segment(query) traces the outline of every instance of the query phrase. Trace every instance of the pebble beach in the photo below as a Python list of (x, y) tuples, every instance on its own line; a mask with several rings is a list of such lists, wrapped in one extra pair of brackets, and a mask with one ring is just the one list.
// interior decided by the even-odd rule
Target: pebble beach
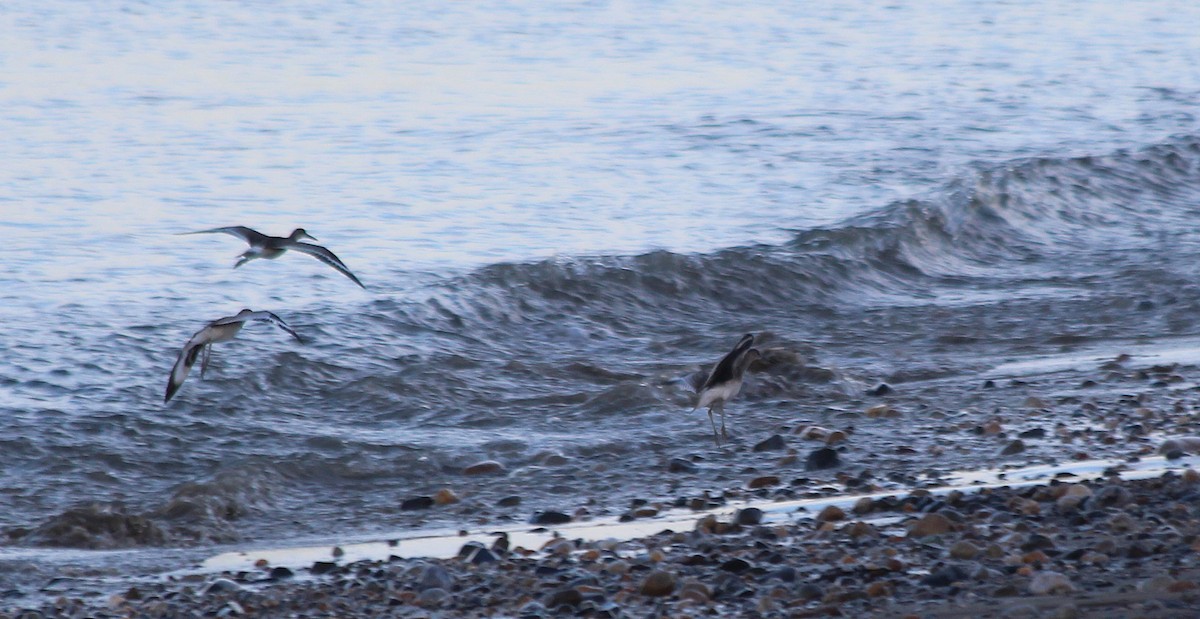
[[(346, 560), (336, 545), (321, 559), (285, 565), (245, 552), (245, 568), (174, 575), (127, 586), (93, 587), (89, 594), (44, 595), (39, 605), (0, 612), (3, 617), (553, 617), (743, 616), (748, 617), (1194, 617), (1200, 605), (1200, 473), (1192, 469), (1197, 441), (1187, 435), (1200, 391), (1190, 382), (1200, 369), (1186, 364), (1144, 366), (1123, 354), (1100, 364), (1101, 371), (1061, 372), (979, 384), (977, 392), (995, 405), (1016, 397), (1021, 415), (982, 416), (954, 430), (922, 427), (948, 418), (926, 410), (921, 420), (911, 413), (932, 397), (965, 388), (962, 383), (874, 389), (853, 405), (858, 413), (827, 416), (825, 421), (855, 419), (839, 427), (799, 423), (756, 441), (738, 440), (731, 446), (667, 458), (623, 491), (557, 510), (528, 511), (523, 525), (470, 497), (489, 494), (467, 484), (404, 500), (414, 521), (455, 523), (474, 532), (522, 530), (541, 534), (545, 540), (525, 547), (499, 532), (463, 542), (453, 557), (424, 557), (403, 553), (367, 560)], [(641, 495), (651, 476), (674, 476), (672, 487), (696, 489), (719, 455), (743, 460), (741, 483), (672, 495)], [(652, 534), (585, 539), (571, 537), (570, 525), (589, 522), (635, 523)], [(917, 428), (885, 449), (909, 456), (907, 467), (885, 455), (871, 456), (856, 444), (888, 445), (870, 432), (893, 432), (898, 423)], [(995, 464), (988, 482), (956, 475), (938, 461), (962, 465), (971, 453)], [(503, 463), (481, 463), (469, 478), (504, 484)], [(1054, 429), (1052, 411), (1064, 418), (1063, 406), (1095, 418)], [(1112, 458), (1099, 473), (1072, 473), (1071, 463), (1097, 462), (1088, 458)], [(1026, 481), (1020, 467), (1037, 463), (1052, 474), (1039, 481)], [(387, 542), (404, 549), (406, 540)]]

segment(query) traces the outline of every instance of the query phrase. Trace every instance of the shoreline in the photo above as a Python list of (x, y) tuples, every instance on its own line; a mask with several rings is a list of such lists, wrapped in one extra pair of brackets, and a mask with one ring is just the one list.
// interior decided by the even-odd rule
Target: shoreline
[(132, 587), (99, 601), (59, 597), (36, 609), (45, 616), (138, 617), (207, 616), (318, 617), (412, 616), (416, 617), (553, 616), (559, 609), (590, 616), (699, 615), (949, 617), (968, 612), (979, 617), (1043, 616), (1064, 617), (1185, 617), (1200, 603), (1200, 473), (1189, 468), (1139, 480), (1110, 475), (1082, 481), (1056, 479), (1037, 485), (983, 487), (974, 492), (920, 490), (854, 499), (848, 509), (830, 503), (818, 511), (788, 512), (799, 517), (778, 522), (754, 506), (698, 517), (692, 526), (664, 527), (652, 534), (626, 540), (590, 540), (553, 535), (537, 548), (523, 546), (510, 537), (494, 536), (491, 545), (467, 539), (452, 558), (391, 558), (339, 562), (333, 555), (298, 570), (258, 558), (250, 568), (179, 576), (160, 583)]
[[(329, 616), (375, 616), (384, 611), (399, 616), (550, 616), (563, 606), (587, 616), (639, 616), (649, 613), (758, 613), (764, 616), (883, 616), (949, 617), (968, 612), (979, 617), (1032, 616), (1183, 617), (1175, 612), (1200, 602), (1200, 506), (1200, 474), (1195, 469), (1199, 456), (1170, 460), (1158, 457), (1127, 463), (1104, 461), (964, 474), (961, 485), (784, 501), (749, 501), (701, 511), (673, 510), (645, 520), (577, 522), (549, 528), (530, 525), (486, 533), (415, 536), (391, 541), (236, 551), (211, 556), (200, 565), (89, 598), (61, 595), (25, 609), (0, 611), (0, 617), (18, 617), (27, 610), (47, 616)], [(481, 594), (522, 588), (536, 593), (506, 598)], [(1138, 522), (1170, 526), (1155, 534)], [(480, 593), (472, 606), (460, 593)], [(1057, 541), (1069, 531), (1070, 544)]]

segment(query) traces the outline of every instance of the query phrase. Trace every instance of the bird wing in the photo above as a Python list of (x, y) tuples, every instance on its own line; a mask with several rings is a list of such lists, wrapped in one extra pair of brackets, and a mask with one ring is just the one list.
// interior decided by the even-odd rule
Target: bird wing
[(263, 245), (270, 237), (245, 226), (231, 226), (190, 232), (178, 233), (182, 235), (212, 233), (224, 233), (239, 237), (251, 245)]
[(337, 270), (362, 288), (366, 288), (359, 280), (338, 257), (329, 250), (324, 247), (319, 245), (301, 242), (297, 242), (288, 245), (288, 249), (290, 249), (304, 253), (314, 257)]
[(253, 320), (264, 320), (274, 324), (294, 337), (300, 344), (305, 342), (292, 327), (291, 327), (277, 315), (269, 311), (256, 311), (241, 315), (239, 318), (244, 321)]
[(715, 384), (725, 382), (734, 378), (734, 369), (737, 359), (751, 348), (754, 339), (752, 334), (747, 334), (742, 337), (730, 353), (727, 354), (718, 362), (701, 387), (698, 391), (701, 392)]
[(206, 348), (207, 344), (200, 339), (197, 334), (192, 337), (180, 352), (170, 373), (164, 399), (164, 404), (169, 401), (182, 385), (202, 351)]

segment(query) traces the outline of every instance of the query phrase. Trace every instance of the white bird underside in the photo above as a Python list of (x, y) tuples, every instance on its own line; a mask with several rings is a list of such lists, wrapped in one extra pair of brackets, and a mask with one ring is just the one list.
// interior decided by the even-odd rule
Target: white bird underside
[(742, 380), (734, 382), (729, 382), (709, 387), (700, 393), (699, 400), (694, 410), (702, 408), (708, 408), (725, 403), (737, 395), (742, 387)]
[(211, 322), (192, 336), (180, 352), (170, 374), (164, 402), (168, 402), (181, 387), (197, 360), (201, 360), (201, 378), (205, 374), (211, 353), (211, 344), (232, 340), (249, 320), (264, 320), (274, 324), (288, 333), (303, 344), (301, 337), (278, 316), (268, 311), (253, 311), (245, 309), (235, 315), (220, 318)]

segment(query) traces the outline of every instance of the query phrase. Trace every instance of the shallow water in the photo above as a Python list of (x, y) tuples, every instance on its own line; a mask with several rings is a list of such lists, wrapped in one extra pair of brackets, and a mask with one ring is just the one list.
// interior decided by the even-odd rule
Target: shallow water
[[(42, 2), (0, 6), (0, 131), (0, 224), (8, 241), (0, 259), (0, 453), (0, 524), (18, 544), (193, 546), (324, 533), (364, 534), (395, 528), (398, 500), (456, 482), (464, 465), (496, 458), (514, 473), (493, 483), (498, 496), (539, 484), (546, 454), (625, 467), (709, 441), (700, 416), (680, 417), (691, 405), (684, 378), (712, 362), (746, 332), (834, 372), (839, 388), (980, 370), (1081, 346), (1196, 337), (1200, 292), (1193, 275), (1200, 244), (1192, 229), (1200, 209), (1196, 6), (1190, 3), (1068, 3), (1035, 11), (1021, 5), (835, 3), (824, 6), (594, 3), (578, 7), (312, 3), (284, 14), (236, 1), (217, 5)], [(262, 322), (217, 348), (206, 381), (194, 375), (166, 407), (161, 395), (178, 348), (206, 322), (243, 307), (275, 311), (311, 342), (301, 346)], [(365, 291), (306, 255), (230, 268), (243, 247), (232, 236), (174, 236), (181, 232), (237, 223), (280, 235), (301, 224), (339, 255), (368, 286)], [(820, 409), (812, 383), (751, 379), (735, 406)], [(81, 520), (133, 515), (159, 526), (162, 537), (109, 536), (48, 528), (75, 507)], [(611, 489), (587, 477), (546, 490), (568, 506)]]

